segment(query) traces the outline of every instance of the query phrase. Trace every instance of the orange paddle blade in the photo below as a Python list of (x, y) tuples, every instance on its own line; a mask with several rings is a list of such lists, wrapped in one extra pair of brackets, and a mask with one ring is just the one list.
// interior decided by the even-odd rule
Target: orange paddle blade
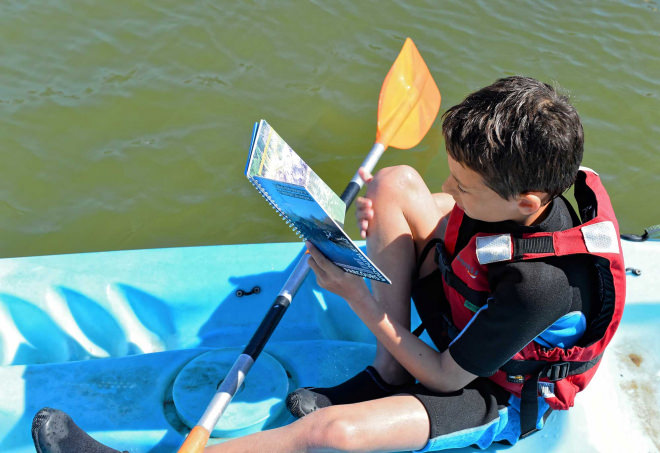
[(441, 98), (440, 92), (416, 46), (411, 39), (407, 38), (402, 49), (386, 77), (380, 92), (378, 108), (378, 126), (376, 142), (401, 149), (406, 149), (416, 146), (429, 130), (435, 119), (440, 108)]

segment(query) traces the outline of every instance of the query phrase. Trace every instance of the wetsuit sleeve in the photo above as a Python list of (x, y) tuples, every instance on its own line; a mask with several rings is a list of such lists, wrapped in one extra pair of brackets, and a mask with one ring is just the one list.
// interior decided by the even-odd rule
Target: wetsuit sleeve
[(545, 262), (527, 261), (522, 263), (508, 263), (489, 266), (489, 280), (492, 294), (487, 303), (477, 313), (451, 344), (449, 350), (456, 363), (467, 371), (479, 376), (490, 376), (519, 351), (562, 316), (568, 312), (573, 298), (573, 291), (564, 272), (559, 268)]

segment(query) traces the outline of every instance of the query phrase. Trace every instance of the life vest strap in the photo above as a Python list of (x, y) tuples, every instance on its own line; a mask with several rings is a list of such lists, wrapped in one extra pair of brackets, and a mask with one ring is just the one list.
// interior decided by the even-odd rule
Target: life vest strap
[(553, 242), (553, 236), (551, 232), (547, 234), (530, 237), (523, 237), (516, 235), (509, 234), (478, 236), (476, 240), (476, 251), (477, 259), (481, 265), (513, 260), (514, 261), (522, 260), (524, 256), (537, 255), (551, 256), (556, 254)]
[(524, 255), (531, 254), (554, 254), (555, 252), (552, 235), (542, 236), (525, 238), (513, 237), (513, 259), (518, 260), (522, 259)]
[[(544, 378), (551, 382), (556, 382), (569, 376), (583, 373), (597, 364), (601, 360), (602, 354), (591, 360), (582, 362), (574, 361), (563, 361), (553, 362), (530, 360), (510, 360), (500, 369), (507, 374), (507, 378), (510, 382), (523, 383), (520, 407), (521, 439), (537, 431), (536, 425), (538, 414), (538, 390), (540, 378)], [(525, 379), (525, 375), (531, 376)]]
[(443, 243), (442, 239), (438, 238), (432, 238), (425, 246), (418, 258), (417, 263), (416, 270), (415, 274), (416, 278), (419, 278), (419, 273), (422, 265), (431, 250), (436, 247), (438, 243)]
[(446, 251), (444, 241), (438, 239), (438, 243), (436, 245), (436, 263), (442, 275), (444, 282), (454, 289), (466, 299), (478, 307), (485, 305), (489, 296), (489, 292), (475, 290), (469, 287), (465, 282), (455, 275), (451, 267), (451, 261), (450, 261)]
[(521, 235), (514, 234), (485, 235), (476, 237), (476, 256), (479, 264), (486, 265), (498, 262), (517, 261), (555, 256), (562, 256), (576, 254), (620, 254), (618, 236), (614, 223), (609, 220), (599, 222), (591, 223), (559, 232), (537, 233)]
[(538, 374), (540, 378), (545, 378), (551, 381), (556, 381), (571, 375), (580, 374), (591, 368), (599, 362), (602, 356), (602, 354), (588, 361), (565, 361), (551, 362), (539, 360), (511, 360), (504, 364), (500, 369), (509, 375), (534, 375)]

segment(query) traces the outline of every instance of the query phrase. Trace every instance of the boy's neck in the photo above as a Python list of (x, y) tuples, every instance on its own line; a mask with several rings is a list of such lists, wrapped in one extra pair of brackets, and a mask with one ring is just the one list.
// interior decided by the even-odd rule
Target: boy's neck
[(517, 222), (525, 226), (531, 226), (539, 224), (541, 222), (548, 216), (552, 202), (549, 202), (542, 206), (534, 213), (522, 219), (522, 222)]

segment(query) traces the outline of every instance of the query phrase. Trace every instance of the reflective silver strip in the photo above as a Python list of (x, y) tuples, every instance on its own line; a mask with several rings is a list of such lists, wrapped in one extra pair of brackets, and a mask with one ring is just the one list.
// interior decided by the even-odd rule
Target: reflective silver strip
[(477, 258), (480, 264), (487, 264), (495, 262), (510, 260), (512, 257), (512, 243), (511, 236), (507, 234), (503, 235), (487, 236), (479, 236), (476, 240), (476, 250)]
[(610, 220), (597, 223), (582, 227), (581, 230), (587, 250), (592, 253), (619, 253), (618, 238), (614, 225)]

